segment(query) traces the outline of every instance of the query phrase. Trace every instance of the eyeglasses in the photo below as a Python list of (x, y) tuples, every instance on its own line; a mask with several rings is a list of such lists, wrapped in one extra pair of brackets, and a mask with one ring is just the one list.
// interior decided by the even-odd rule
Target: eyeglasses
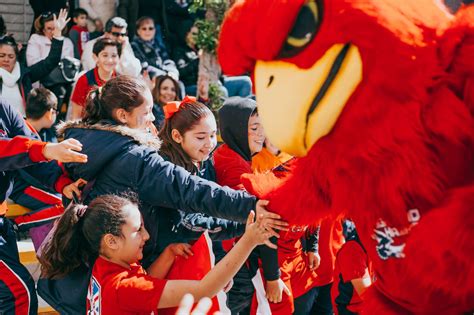
[(150, 31), (155, 30), (155, 27), (143, 27), (140, 29), (146, 31), (146, 30)]
[(112, 35), (116, 37), (124, 37), (128, 34), (125, 32), (124, 33), (118, 32), (111, 32)]

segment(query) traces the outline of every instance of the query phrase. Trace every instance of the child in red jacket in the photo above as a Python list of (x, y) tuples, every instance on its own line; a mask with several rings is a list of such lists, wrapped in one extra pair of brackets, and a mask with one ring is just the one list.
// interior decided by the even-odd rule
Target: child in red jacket
[(81, 8), (77, 8), (72, 12), (73, 20), (74, 24), (69, 32), (69, 37), (73, 43), (74, 47), (74, 58), (80, 59), (82, 55), (84, 45), (89, 41), (90, 37), (87, 27), (87, 21), (88, 15), (87, 11)]

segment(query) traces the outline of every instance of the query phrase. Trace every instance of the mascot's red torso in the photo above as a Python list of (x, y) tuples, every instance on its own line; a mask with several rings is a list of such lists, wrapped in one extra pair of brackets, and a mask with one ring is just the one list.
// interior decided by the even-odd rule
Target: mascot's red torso
[(255, 69), (256, 94), (260, 113), (269, 138), (281, 149), (303, 156), (295, 165), (291, 176), (278, 184), (266, 185), (264, 181), (269, 179), (248, 178), (247, 185), (270, 202), (270, 209), (283, 215), (292, 224), (307, 224), (328, 216), (347, 215), (355, 220), (361, 238), (373, 262), (377, 280), (365, 297), (365, 307), (368, 314), (455, 314), (474, 310), (474, 156), (474, 7), (464, 8), (454, 17), (435, 1), (421, 0), (370, 0), (272, 1), (256, 0), (236, 3), (224, 21), (219, 48), (219, 59), (225, 73), (238, 74)]

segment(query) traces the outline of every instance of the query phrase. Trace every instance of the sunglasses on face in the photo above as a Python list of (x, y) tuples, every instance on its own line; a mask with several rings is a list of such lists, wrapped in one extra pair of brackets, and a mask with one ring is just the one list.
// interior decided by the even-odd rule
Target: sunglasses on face
[(122, 37), (126, 36), (126, 31), (125, 33), (117, 32), (111, 32), (112, 35), (116, 37)]
[(145, 30), (146, 32), (146, 30), (151, 31), (155, 29), (154, 27), (142, 27), (141, 30)]

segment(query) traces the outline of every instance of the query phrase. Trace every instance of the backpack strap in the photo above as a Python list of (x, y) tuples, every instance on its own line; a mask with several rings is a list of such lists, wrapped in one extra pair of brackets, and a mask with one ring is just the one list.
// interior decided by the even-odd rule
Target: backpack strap
[(91, 86), (98, 86), (98, 83), (95, 77), (94, 69), (92, 69), (85, 73), (87, 79), (88, 85)]

